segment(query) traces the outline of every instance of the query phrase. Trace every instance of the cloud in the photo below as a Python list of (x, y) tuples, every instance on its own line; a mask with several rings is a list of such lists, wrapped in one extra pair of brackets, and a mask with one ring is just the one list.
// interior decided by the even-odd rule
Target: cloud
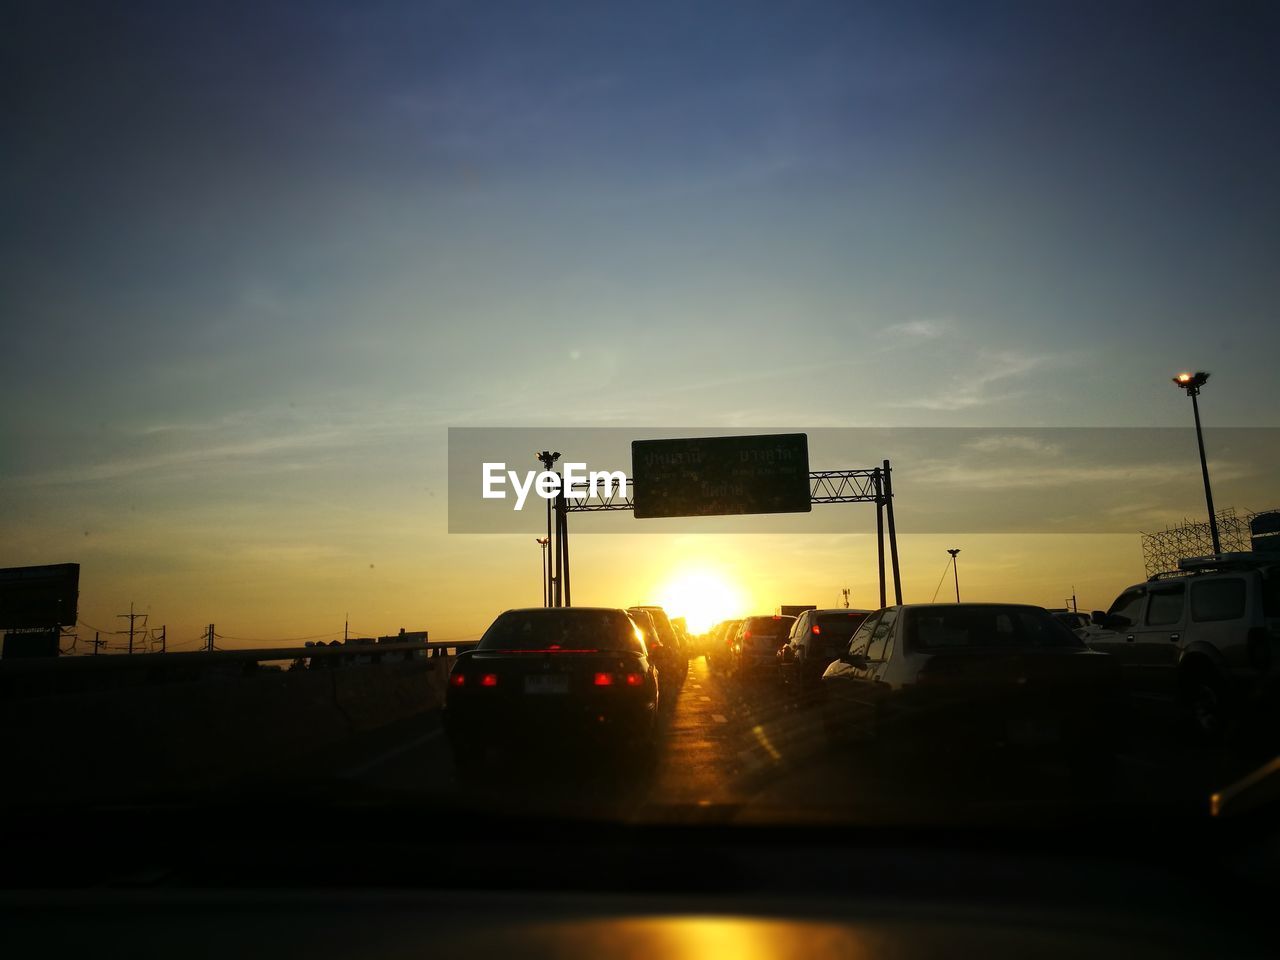
[(885, 327), (883, 331), (885, 336), (890, 338), (911, 341), (920, 341), (933, 340), (943, 337), (951, 330), (954, 324), (950, 318), (919, 318)]
[(1017, 391), (994, 392), (993, 388), (1000, 384), (1023, 377), (1048, 363), (1051, 358), (1047, 356), (1033, 356), (1010, 351), (980, 354), (976, 359), (965, 364), (966, 373), (954, 375), (945, 389), (911, 399), (889, 404), (891, 406), (941, 411), (957, 411), (990, 404), (1017, 396)]
[(1037, 437), (1025, 435), (994, 435), (982, 437), (965, 445), (967, 449), (980, 453), (987, 454), (1011, 452), (1019, 452), (1047, 456), (1059, 456), (1064, 451), (1060, 444), (1048, 442)]
[[(1173, 484), (1185, 484), (1185, 468), (1175, 463), (1153, 462), (1115, 464), (1092, 464), (1069, 462), (1031, 466), (1024, 464), (981, 465), (936, 461), (912, 469), (912, 480), (920, 483), (963, 486), (974, 489), (1005, 490), (1076, 486), (1082, 484), (1141, 484), (1146, 487)], [(1230, 482), (1253, 476), (1254, 470), (1247, 464), (1216, 460), (1210, 467), (1215, 481)]]

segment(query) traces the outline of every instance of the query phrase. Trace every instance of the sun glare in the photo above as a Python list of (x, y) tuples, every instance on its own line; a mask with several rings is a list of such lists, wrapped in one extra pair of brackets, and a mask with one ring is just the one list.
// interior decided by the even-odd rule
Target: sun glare
[(746, 593), (716, 572), (704, 569), (681, 571), (659, 590), (659, 602), (671, 617), (685, 617), (689, 631), (693, 633), (702, 633), (720, 621), (740, 614), (747, 604)]

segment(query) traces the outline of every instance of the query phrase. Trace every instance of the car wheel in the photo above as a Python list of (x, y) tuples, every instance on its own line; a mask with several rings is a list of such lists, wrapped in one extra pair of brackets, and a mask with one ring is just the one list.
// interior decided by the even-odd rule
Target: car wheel
[(1196, 668), (1183, 677), (1180, 692), (1180, 711), (1183, 726), (1190, 737), (1201, 742), (1214, 742), (1221, 738), (1226, 724), (1226, 697), (1219, 678), (1208, 668)]

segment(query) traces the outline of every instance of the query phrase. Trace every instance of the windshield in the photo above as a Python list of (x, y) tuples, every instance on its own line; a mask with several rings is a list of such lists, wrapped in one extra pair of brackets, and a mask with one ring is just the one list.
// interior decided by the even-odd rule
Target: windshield
[[(733, 837), (825, 825), (856, 831), (989, 828), (1145, 821), (1113, 853), (1197, 823), (1267, 811), (1279, 791), (1280, 652), (1280, 1), (802, 0), (798, 3), (383, 0), (375, 3), (17, 0), (5, 6), (0, 216), (0, 816), (25, 835), (27, 813), (98, 826), (123, 846), (155, 810), (241, 809), (249, 818), (243, 842), (265, 858), (298, 811), (332, 819), (325, 841), (397, 845), (403, 832), (478, 837), (463, 886), (486, 893), (544, 861), (489, 840), (494, 823), (619, 829), (577, 878), (626, 874), (647, 829), (725, 830), (726, 848), (665, 867), (691, 885), (704, 867), (740, 864), (742, 889), (792, 892), (789, 871), (766, 871)], [(196, 811), (173, 829), (173, 853), (207, 848)], [(667, 873), (643, 865), (634, 888), (673, 893)], [(846, 857), (851, 877), (894, 876), (892, 865)], [(450, 869), (405, 855), (437, 880)]]

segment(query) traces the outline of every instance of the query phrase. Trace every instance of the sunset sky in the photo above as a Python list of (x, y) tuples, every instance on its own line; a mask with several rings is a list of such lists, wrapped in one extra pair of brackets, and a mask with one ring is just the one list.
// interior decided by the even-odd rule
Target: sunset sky
[[(428, 628), (438, 638), (474, 635), (502, 608), (539, 602), (538, 549), (528, 536), (448, 534), (446, 432), (452, 427), (939, 427), (1188, 427), (1192, 411), (1168, 378), (1185, 367), (1213, 371), (1202, 402), (1219, 507), (1280, 507), (1274, 471), (1214, 449), (1214, 427), (1280, 427), (1280, 59), (1275, 56), (1280, 7), (1267, 3), (430, 3), (372, 3), (7, 4), (0, 31), (5, 77), (0, 226), (0, 565), (81, 562), (81, 621), (114, 630), (131, 601), (190, 647), (208, 622), (244, 642), (339, 632)], [(835, 605), (847, 585), (857, 605), (874, 604), (873, 512), (863, 534), (633, 535), (629, 526), (575, 540), (574, 601), (622, 605), (669, 597), (684, 577), (720, 577), (760, 612), (788, 602)], [(1103, 606), (1144, 572), (1138, 531), (1200, 515), (1204, 507), (1193, 447), (1168, 453), (1186, 475), (1125, 533), (907, 533), (902, 545), (906, 599), (929, 600), (955, 545), (966, 596), (1060, 605), (1074, 585), (1082, 606)], [(1047, 505), (1075, 495), (1060, 484), (1044, 491)]]

